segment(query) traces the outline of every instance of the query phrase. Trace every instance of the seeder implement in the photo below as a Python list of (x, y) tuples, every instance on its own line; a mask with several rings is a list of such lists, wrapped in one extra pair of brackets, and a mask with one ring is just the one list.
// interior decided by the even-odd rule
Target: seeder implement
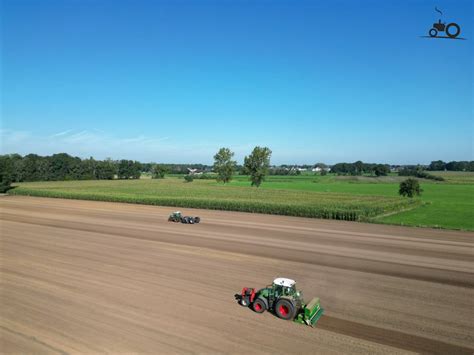
[(294, 321), (301, 324), (305, 324), (310, 326), (314, 326), (318, 321), (324, 313), (324, 309), (320, 306), (320, 302), (319, 298), (315, 297), (307, 305), (303, 306), (302, 310), (294, 319)]

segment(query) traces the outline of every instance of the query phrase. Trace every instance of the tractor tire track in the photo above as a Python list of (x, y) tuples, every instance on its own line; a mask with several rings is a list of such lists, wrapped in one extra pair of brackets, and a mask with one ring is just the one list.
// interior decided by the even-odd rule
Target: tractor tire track
[(432, 339), (429, 339), (414, 335), (392, 330), (372, 326), (329, 316), (325, 316), (318, 324), (318, 328), (333, 332), (382, 344), (387, 345), (422, 354), (449, 354), (453, 355), (458, 354), (469, 355), (473, 353), (473, 349), (444, 342)]

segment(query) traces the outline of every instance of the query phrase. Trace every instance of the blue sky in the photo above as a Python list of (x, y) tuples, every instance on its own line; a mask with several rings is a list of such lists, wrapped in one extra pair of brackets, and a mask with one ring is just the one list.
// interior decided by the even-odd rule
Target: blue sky
[[(141, 161), (210, 163), (219, 146), (231, 147), (239, 162), (256, 145), (268, 146), (273, 150), (272, 164), (356, 161), (399, 163), (426, 163), (432, 160), (473, 160), (473, 12), (471, 1), (261, 1), (202, 1), (10, 0), (1, 0), (2, 68), (1, 153), (48, 154), (63, 152), (83, 157), (136, 159)], [(466, 40), (431, 39), (421, 38), (439, 18), (434, 6), (442, 10), (444, 22), (458, 22)]]

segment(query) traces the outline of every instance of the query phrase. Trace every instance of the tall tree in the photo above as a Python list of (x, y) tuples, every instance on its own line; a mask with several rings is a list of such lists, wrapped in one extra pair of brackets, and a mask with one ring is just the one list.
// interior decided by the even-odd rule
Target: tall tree
[(151, 171), (152, 175), (152, 179), (160, 179), (164, 178), (167, 171), (166, 167), (164, 165), (156, 164), (152, 167)]
[(117, 174), (119, 179), (139, 179), (141, 174), (141, 165), (138, 161), (126, 160), (121, 160), (118, 164), (118, 169)]
[(141, 171), (142, 167), (141, 163), (137, 161), (134, 161), (132, 165), (132, 173), (131, 177), (134, 179), (140, 179), (141, 175)]
[(233, 173), (235, 172), (236, 166), (236, 161), (233, 161), (232, 158), (235, 154), (228, 148), (221, 148), (214, 157), (214, 161), (213, 169), (217, 174), (217, 181), (221, 181), (227, 183), (231, 181)]
[(390, 172), (390, 168), (388, 165), (380, 164), (376, 164), (374, 167), (374, 172), (376, 176), (387, 176)]
[(117, 173), (117, 166), (114, 161), (113, 161), (109, 158), (103, 161), (99, 161), (97, 164), (96, 171), (96, 179), (105, 179), (110, 180), (114, 179), (114, 178)]
[(13, 170), (13, 159), (8, 155), (3, 155), (1, 156), (0, 157), (0, 193), (3, 193), (11, 189), (11, 184), (13, 180), (14, 171)]
[(118, 168), (117, 173), (119, 179), (129, 179), (132, 175), (132, 171), (133, 161), (129, 160), (122, 159), (118, 164)]
[(435, 171), (440, 171), (445, 170), (446, 166), (446, 164), (444, 161), (440, 160), (436, 161), (432, 161), (429, 166), (428, 169), (428, 170)]
[(268, 170), (270, 165), (271, 150), (267, 147), (262, 147), (256, 146), (250, 155), (245, 157), (244, 162), (244, 168), (246, 172), (250, 175), (251, 185), (259, 187), (264, 180), (266, 175), (268, 174)]
[(351, 169), (351, 174), (354, 175), (362, 175), (364, 172), (364, 163), (360, 160), (353, 163), (353, 167)]

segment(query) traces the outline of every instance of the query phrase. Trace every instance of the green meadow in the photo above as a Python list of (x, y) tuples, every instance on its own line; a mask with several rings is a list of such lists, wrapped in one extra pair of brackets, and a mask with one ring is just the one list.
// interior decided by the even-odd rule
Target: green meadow
[[(412, 226), (470, 230), (474, 230), (474, 172), (437, 172), (433, 174), (442, 176), (445, 180), (444, 182), (436, 182), (421, 179), (420, 182), (423, 192), (420, 199), (422, 203), (419, 207), (385, 216), (380, 216), (372, 219), (373, 222), (405, 225)], [(398, 197), (398, 184), (406, 177), (390, 176), (377, 178), (373, 177), (325, 176), (297, 176), (292, 178), (282, 177), (270, 177), (267, 182), (260, 188), (293, 189), (298, 190), (331, 193), (341, 193), (355, 195), (372, 195), (391, 197)], [(243, 186), (249, 183), (245, 179), (239, 178), (230, 184)]]

